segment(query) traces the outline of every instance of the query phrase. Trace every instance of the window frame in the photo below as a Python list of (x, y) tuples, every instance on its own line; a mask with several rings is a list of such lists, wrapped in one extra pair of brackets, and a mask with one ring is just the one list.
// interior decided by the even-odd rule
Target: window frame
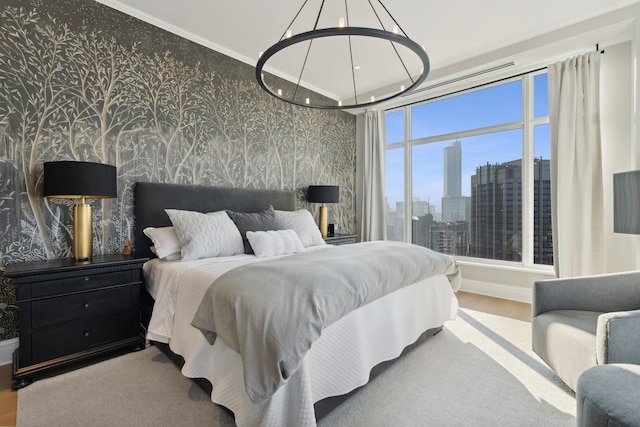
[[(385, 150), (403, 147), (404, 151), (404, 199), (405, 213), (403, 217), (403, 228), (404, 242), (412, 242), (412, 215), (407, 213), (407, 207), (412, 207), (413, 194), (412, 177), (412, 158), (413, 148), (420, 145), (465, 138), (492, 133), (520, 129), (522, 133), (522, 258), (520, 262), (454, 255), (456, 259), (465, 263), (520, 268), (537, 271), (544, 270), (553, 270), (553, 265), (534, 264), (534, 142), (534, 130), (537, 125), (549, 124), (549, 116), (534, 117), (534, 77), (547, 73), (546, 68), (459, 90), (435, 97), (421, 100), (405, 105), (383, 109), (383, 116), (400, 110), (404, 111), (404, 141), (386, 144), (386, 120), (382, 120)], [(434, 102), (513, 82), (522, 80), (522, 120), (426, 137), (411, 140), (412, 121), (411, 112), (413, 108), (427, 103)]]

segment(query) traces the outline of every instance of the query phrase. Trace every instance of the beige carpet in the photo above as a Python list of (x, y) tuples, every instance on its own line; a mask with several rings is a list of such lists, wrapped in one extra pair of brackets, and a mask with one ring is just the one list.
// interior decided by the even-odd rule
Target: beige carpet
[[(530, 351), (530, 323), (465, 309), (461, 309), (457, 320), (448, 322), (444, 330), (421, 345), (319, 422), (319, 426), (575, 426), (575, 399), (572, 392)], [(39, 381), (18, 392), (18, 427), (51, 426), (227, 426), (234, 424), (229, 416), (210, 401), (200, 389), (182, 376), (174, 365), (154, 348), (126, 355), (55, 377)]]

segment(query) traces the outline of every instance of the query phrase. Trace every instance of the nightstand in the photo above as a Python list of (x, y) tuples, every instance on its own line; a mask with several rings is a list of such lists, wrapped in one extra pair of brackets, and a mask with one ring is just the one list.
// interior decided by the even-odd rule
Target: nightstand
[(356, 243), (357, 239), (357, 235), (355, 234), (344, 234), (346, 235), (342, 235), (332, 236), (324, 238), (324, 239), (327, 244), (336, 245), (340, 245), (351, 244)]
[(77, 261), (73, 258), (9, 264), (4, 275), (13, 279), (17, 286), (16, 298), (19, 311), (19, 348), (14, 352), (12, 389), (18, 389), (30, 384), (33, 380), (64, 367), (68, 367), (98, 356), (105, 356), (117, 350), (144, 349), (145, 341), (140, 324), (140, 298), (142, 279), (142, 264), (149, 259), (117, 254), (95, 256), (89, 261)]

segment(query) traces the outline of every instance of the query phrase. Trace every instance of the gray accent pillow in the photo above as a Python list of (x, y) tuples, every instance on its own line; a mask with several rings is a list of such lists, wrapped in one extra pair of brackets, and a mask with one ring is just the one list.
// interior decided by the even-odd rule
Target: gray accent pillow
[(247, 238), (247, 231), (259, 231), (280, 230), (279, 223), (276, 219), (274, 208), (270, 205), (267, 209), (261, 212), (249, 213), (236, 212), (227, 210), (227, 213), (233, 221), (238, 229), (242, 237), (246, 254), (253, 254), (254, 252)]

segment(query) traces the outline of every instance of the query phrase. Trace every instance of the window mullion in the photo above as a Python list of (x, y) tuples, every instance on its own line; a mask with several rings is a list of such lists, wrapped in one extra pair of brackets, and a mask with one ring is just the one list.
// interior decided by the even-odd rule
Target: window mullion
[(533, 250), (533, 229), (534, 211), (533, 158), (534, 152), (533, 145), (534, 135), (532, 122), (533, 116), (533, 80), (530, 74), (523, 77), (523, 126), (522, 169), (523, 174), (522, 180), (522, 261), (524, 266), (532, 266), (534, 257)]
[(411, 108), (407, 106), (404, 115), (405, 119), (404, 140), (405, 170), (404, 207), (404, 217), (403, 219), (404, 241), (410, 243), (412, 242), (412, 226), (411, 219), (413, 214), (412, 191), (413, 193), (412, 182), (412, 155), (411, 132)]

